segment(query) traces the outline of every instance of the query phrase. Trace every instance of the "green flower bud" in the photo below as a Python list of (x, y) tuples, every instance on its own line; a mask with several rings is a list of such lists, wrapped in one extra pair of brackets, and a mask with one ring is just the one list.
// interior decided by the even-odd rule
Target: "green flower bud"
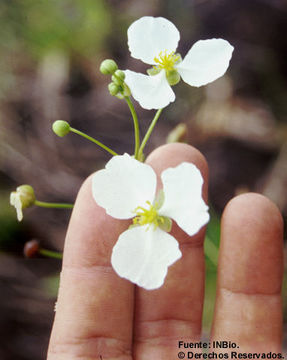
[(109, 91), (112, 96), (116, 96), (120, 91), (121, 90), (119, 85), (118, 85), (113, 82), (111, 82), (108, 86)]
[(121, 86), (122, 86), (124, 82), (125, 76), (124, 72), (120, 70), (116, 70), (118, 71), (115, 71), (114, 75), (112, 75), (112, 80), (116, 85)]
[(176, 71), (178, 70), (169, 70), (171, 71), (166, 71), (166, 75), (169, 85), (171, 85), (172, 86), (177, 84), (180, 80), (180, 76), (178, 72)]
[(122, 79), (115, 76), (115, 75), (116, 74), (112, 75), (112, 79), (113, 83), (114, 83), (119, 86), (122, 86), (123, 85), (123, 81)]
[(70, 131), (70, 126), (68, 122), (62, 120), (58, 120), (53, 123), (52, 128), (55, 134), (59, 136), (59, 137), (63, 137), (69, 133)]
[(114, 76), (115, 76), (123, 81), (124, 81), (125, 77), (125, 73), (121, 70), (116, 70), (114, 74)]
[(110, 75), (114, 74), (118, 67), (115, 61), (111, 59), (107, 59), (103, 61), (100, 66), (100, 72), (105, 75)]
[(25, 185), (27, 184), (23, 185), (22, 185), (16, 188), (16, 192), (20, 194), (20, 197), (23, 209), (27, 208), (35, 204), (36, 199), (33, 187), (30, 185)]

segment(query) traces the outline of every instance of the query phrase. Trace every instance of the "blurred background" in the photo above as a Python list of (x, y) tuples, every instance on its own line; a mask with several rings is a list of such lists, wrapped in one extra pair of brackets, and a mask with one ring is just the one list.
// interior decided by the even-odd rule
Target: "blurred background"
[[(60, 139), (51, 130), (52, 123), (59, 118), (69, 121), (73, 127), (88, 133), (120, 153), (133, 151), (133, 128), (130, 114), (125, 103), (109, 95), (107, 88), (109, 78), (99, 73), (99, 65), (104, 58), (114, 58), (122, 69), (145, 71), (144, 64), (131, 58), (128, 51), (126, 31), (131, 22), (144, 15), (163, 16), (172, 21), (180, 31), (181, 39), (178, 50), (184, 56), (194, 42), (200, 39), (222, 37), (236, 47), (226, 76), (203, 88), (192, 88), (182, 82), (174, 88), (177, 98), (164, 112), (146, 149), (147, 153), (165, 142), (178, 140), (185, 141), (199, 148), (208, 160), (210, 168), (210, 204), (212, 215), (207, 234), (213, 252), (207, 260), (206, 297), (204, 312), (204, 338), (209, 333), (215, 297), (217, 251), (220, 229), (219, 219), (226, 203), (237, 194), (248, 191), (261, 192), (276, 203), (286, 219), (287, 207), (286, 187), (287, 183), (287, 40), (286, 36), (287, 16), (287, 3), (283, 0), (213, 0), (148, 0), (144, 1), (86, 0), (0, 0), (0, 6), (0, 290), (0, 359), (5, 360), (20, 360), (45, 359), (53, 318), (61, 261), (52, 259), (24, 259), (23, 246), (29, 240), (37, 238), (45, 248), (61, 251), (70, 214), (69, 210), (51, 210), (32, 208), (26, 210), (23, 222), (17, 223), (15, 210), (9, 204), (9, 195), (19, 184), (32, 184), (40, 201), (73, 202), (84, 178), (107, 162), (110, 156), (94, 145), (72, 134)], [(140, 109), (135, 103), (140, 119), (141, 132), (145, 132), (154, 113)], [(284, 310), (285, 324), (287, 319), (286, 280), (284, 280)], [(287, 329), (285, 325), (285, 348)]]

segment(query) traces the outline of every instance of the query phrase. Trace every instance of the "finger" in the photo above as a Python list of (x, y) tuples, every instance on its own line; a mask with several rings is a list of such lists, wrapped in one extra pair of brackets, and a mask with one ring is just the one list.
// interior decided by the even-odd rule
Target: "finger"
[(99, 207), (92, 198), (90, 177), (83, 185), (78, 195), (74, 210), (70, 222), (65, 244), (63, 264), (57, 308), (48, 354), (48, 360), (99, 359), (109, 359), (126, 360), (131, 359), (131, 350), (134, 285), (118, 277), (112, 269), (110, 260), (112, 248), (120, 233), (125, 230), (128, 225), (125, 221), (118, 221), (106, 215), (105, 210)]
[[(134, 351), (135, 359), (173, 359), (177, 358), (179, 340), (199, 340), (201, 332), (201, 325), (204, 290), (204, 257), (203, 250), (204, 228), (192, 238), (185, 234), (174, 222), (172, 234), (180, 243), (180, 248), (182, 252), (182, 258), (169, 268), (167, 277), (163, 286), (157, 290), (149, 291), (136, 287), (135, 308), (135, 347)], [(205, 180), (203, 192), (206, 201), (207, 195), (207, 164), (201, 153), (191, 146), (183, 144), (168, 144), (157, 149), (148, 157), (147, 161), (154, 169), (158, 175), (166, 168), (176, 166), (184, 161), (194, 163), (200, 170)]]
[(217, 297), (212, 335), (213, 340), (228, 340), (236, 342), (239, 347), (238, 352), (280, 352), (282, 331), (281, 289), (283, 270), (283, 222), (279, 211), (273, 203), (262, 195), (251, 193), (238, 196), (229, 202), (224, 212), (222, 220), (222, 229), (218, 275)]

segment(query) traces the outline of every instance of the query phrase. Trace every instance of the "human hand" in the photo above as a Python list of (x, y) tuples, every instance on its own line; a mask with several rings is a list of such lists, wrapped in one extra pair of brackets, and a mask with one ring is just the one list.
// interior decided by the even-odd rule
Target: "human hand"
[[(118, 237), (129, 225), (129, 221), (117, 220), (109, 216), (95, 202), (91, 193), (91, 178), (88, 178), (80, 190), (72, 216), (66, 238), (57, 309), (48, 352), (48, 360), (113, 360), (177, 359), (179, 341), (191, 343), (200, 341), (202, 313), (204, 296), (204, 254), (203, 249), (204, 229), (191, 238), (174, 223), (172, 233), (180, 243), (182, 258), (169, 268), (165, 283), (160, 289), (149, 291), (135, 286), (130, 282), (119, 277), (112, 269), (110, 260), (112, 249)], [(260, 194), (244, 194), (233, 199), (226, 207), (222, 220), (220, 253), (218, 271), (217, 297), (211, 337), (212, 340), (229, 340), (237, 343), (240, 352), (280, 352), (282, 331), (281, 289), (283, 265), (282, 217), (274, 204)], [(194, 163), (200, 170), (205, 179), (203, 194), (206, 201), (207, 195), (207, 165), (202, 155), (195, 149), (187, 145), (179, 144), (170, 144), (158, 148), (146, 159), (158, 175), (166, 168), (175, 166), (185, 161)], [(222, 352), (222, 348), (209, 351)], [(192, 349), (182, 349), (186, 352)]]

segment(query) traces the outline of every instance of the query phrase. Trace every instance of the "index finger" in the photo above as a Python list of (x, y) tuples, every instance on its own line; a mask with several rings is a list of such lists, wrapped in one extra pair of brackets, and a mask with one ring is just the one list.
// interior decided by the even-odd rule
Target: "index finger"
[(70, 222), (65, 242), (64, 257), (55, 319), (49, 346), (48, 360), (99, 359), (101, 355), (108, 359), (126, 360), (131, 359), (132, 324), (133, 314), (133, 299), (134, 285), (120, 278), (113, 270), (110, 261), (112, 249), (120, 233), (128, 227), (128, 222), (117, 220), (107, 215), (104, 209), (98, 206), (92, 196), (92, 180), (90, 176), (82, 186), (77, 198)]

